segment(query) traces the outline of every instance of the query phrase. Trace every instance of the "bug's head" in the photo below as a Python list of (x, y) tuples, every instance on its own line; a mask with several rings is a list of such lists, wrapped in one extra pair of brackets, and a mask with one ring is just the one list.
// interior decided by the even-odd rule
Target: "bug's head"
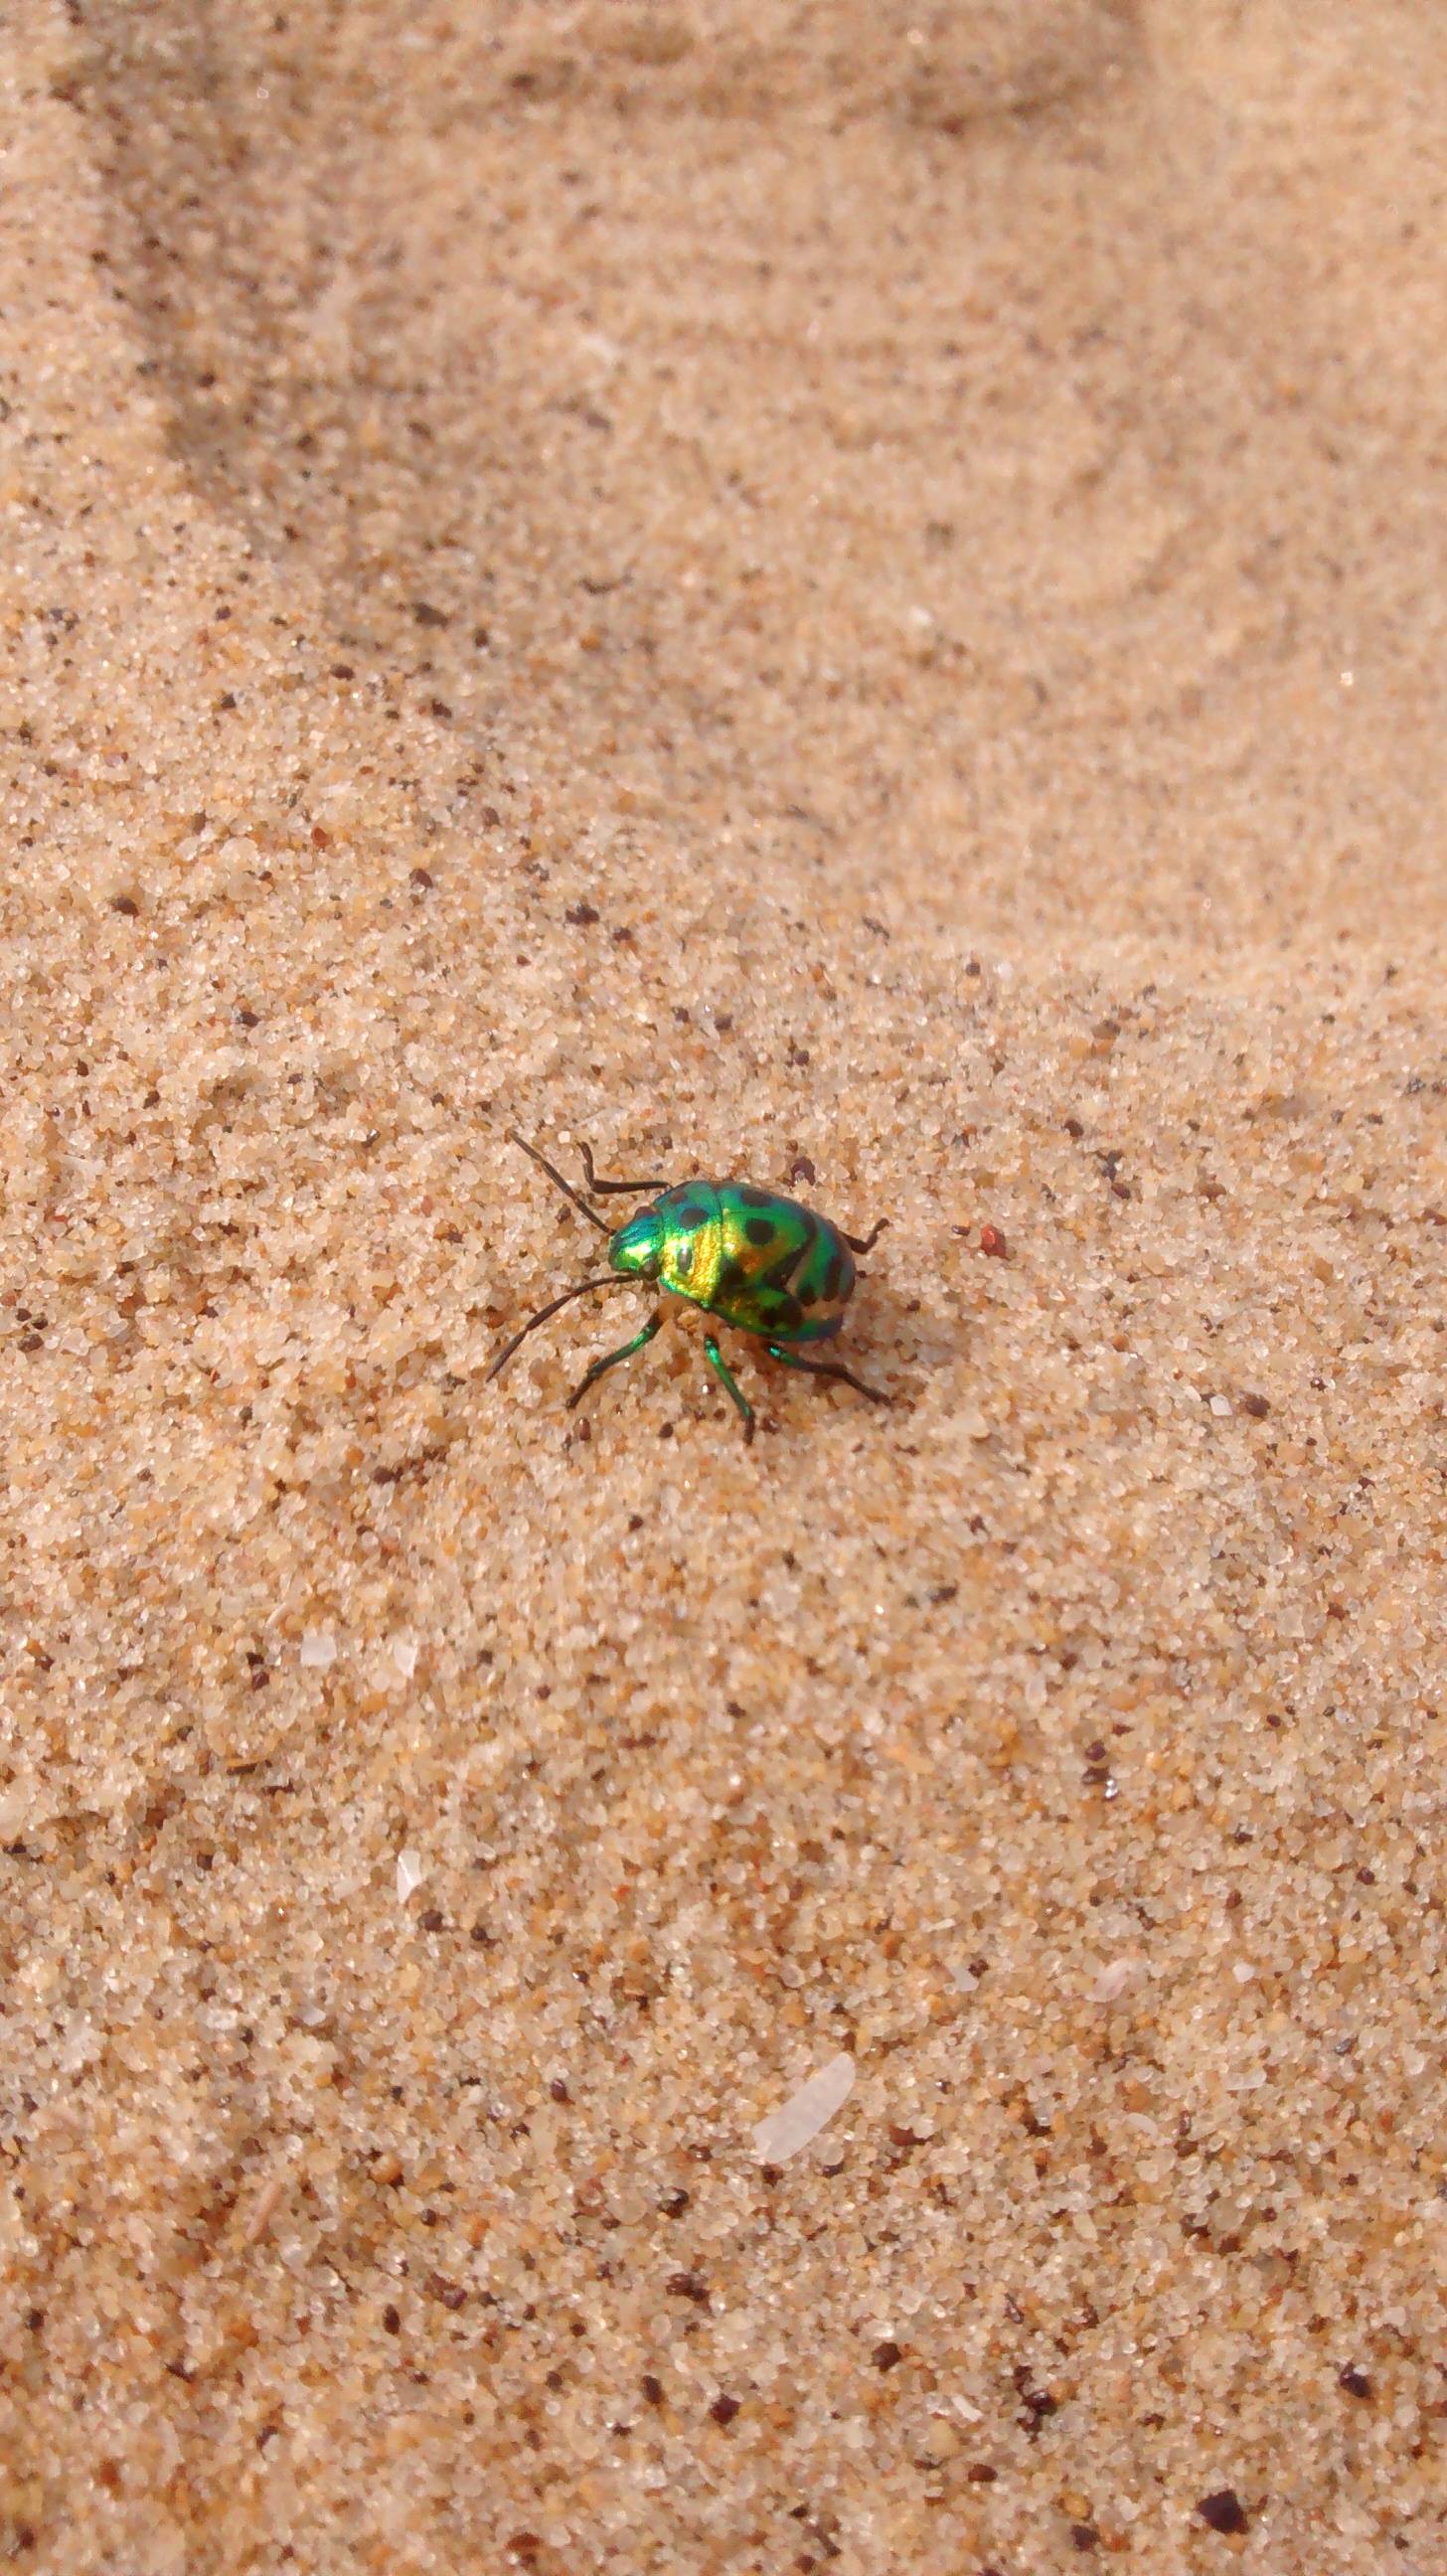
[(666, 1225), (656, 1208), (647, 1208), (639, 1212), (613, 1233), (609, 1241), (608, 1256), (610, 1269), (622, 1275), (655, 1281), (659, 1276), (665, 1248)]

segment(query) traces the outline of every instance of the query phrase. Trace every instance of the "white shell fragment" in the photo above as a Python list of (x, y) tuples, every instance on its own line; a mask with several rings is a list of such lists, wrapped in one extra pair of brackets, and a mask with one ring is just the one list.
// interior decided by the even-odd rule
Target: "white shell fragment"
[(326, 1670), (336, 1661), (336, 1640), (330, 1632), (309, 1629), (302, 1636), (299, 1659), (303, 1669)]
[(776, 2111), (758, 2123), (752, 2133), (753, 2146), (761, 2162), (785, 2163), (811, 2142), (842, 2107), (855, 2082), (854, 2058), (842, 2052), (829, 2059)]
[(422, 1881), (426, 1873), (420, 1855), (415, 1848), (409, 1847), (399, 1852), (396, 1867), (396, 1882), (398, 1902), (405, 1905)]

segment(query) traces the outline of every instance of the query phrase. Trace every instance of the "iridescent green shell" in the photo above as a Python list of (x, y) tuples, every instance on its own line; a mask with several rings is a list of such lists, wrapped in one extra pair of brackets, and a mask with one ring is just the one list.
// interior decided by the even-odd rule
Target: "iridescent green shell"
[(665, 1192), (615, 1233), (608, 1249), (612, 1269), (647, 1277), (733, 1326), (768, 1341), (807, 1343), (836, 1335), (855, 1284), (855, 1265), (848, 1245), (827, 1219), (792, 1199), (740, 1182), (691, 1182)]

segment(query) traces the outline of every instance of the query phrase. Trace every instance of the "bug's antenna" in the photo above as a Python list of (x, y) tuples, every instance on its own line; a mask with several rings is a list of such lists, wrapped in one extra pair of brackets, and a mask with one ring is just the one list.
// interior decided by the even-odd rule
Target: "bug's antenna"
[(499, 1373), (526, 1337), (534, 1330), (548, 1320), (570, 1301), (592, 1290), (621, 1287), (637, 1288), (640, 1283), (636, 1277), (612, 1273), (586, 1280), (568, 1289), (532, 1316), (508, 1343), (486, 1373), (483, 1384), (491, 1382)]
[(509, 1131), (510, 1139), (522, 1149), (550, 1178), (562, 1194), (602, 1232), (609, 1236), (613, 1230), (540, 1152), (516, 1131)]

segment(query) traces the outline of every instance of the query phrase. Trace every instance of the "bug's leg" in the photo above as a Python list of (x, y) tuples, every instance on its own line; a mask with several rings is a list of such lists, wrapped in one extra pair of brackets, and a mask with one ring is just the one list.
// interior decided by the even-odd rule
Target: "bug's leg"
[(654, 1313), (644, 1324), (637, 1334), (619, 1348), (601, 1357), (592, 1364), (579, 1384), (567, 1400), (566, 1409), (571, 1410), (605, 1373), (640, 1349), (656, 1335), (663, 1321), (662, 1311)]
[(839, 1229), (845, 1242), (854, 1253), (863, 1254), (871, 1250), (888, 1223), (888, 1219), (878, 1219), (866, 1238), (857, 1238)]
[(722, 1384), (742, 1419), (745, 1444), (753, 1441), (755, 1422), (753, 1410), (739, 1388), (722, 1354), (716, 1338), (709, 1334), (704, 1340), (703, 1347), (707, 1362)]
[(811, 1375), (842, 1381), (873, 1402), (892, 1405), (894, 1398), (889, 1393), (869, 1386), (841, 1364), (809, 1361), (775, 1343), (768, 1343), (767, 1348), (769, 1356), (784, 1365)]
[(668, 1181), (655, 1179), (625, 1180), (601, 1180), (596, 1176), (591, 1148), (580, 1140), (579, 1149), (585, 1170), (587, 1191), (593, 1195), (621, 1194), (664, 1191), (672, 1185)]

